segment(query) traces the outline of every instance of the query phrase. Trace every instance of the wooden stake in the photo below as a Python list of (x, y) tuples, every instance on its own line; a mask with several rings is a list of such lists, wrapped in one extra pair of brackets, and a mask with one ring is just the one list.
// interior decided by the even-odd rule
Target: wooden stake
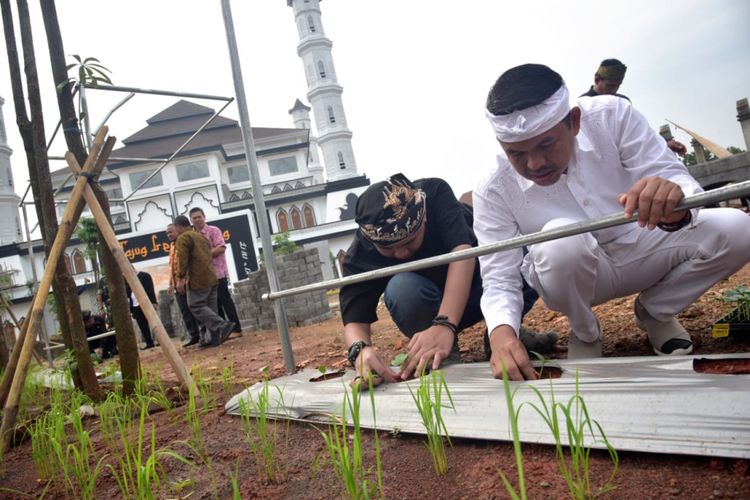
[[(118, 265), (136, 298), (148, 322), (152, 334), (160, 344), (162, 350), (184, 388), (195, 388), (194, 383), (182, 360), (167, 333), (156, 311), (150, 301), (139, 279), (135, 270), (128, 260), (93, 191), (90, 186), (86, 185), (83, 194), (86, 202), (106, 243), (116, 260)], [(74, 155), (69, 152), (64, 156), (73, 174), (80, 174), (80, 168)]]
[(79, 176), (73, 188), (63, 214), (63, 218), (51, 249), (49, 253), (43, 275), (33, 301), (31, 313), (27, 320), (28, 326), (25, 337), (4, 409), (2, 423), (0, 427), (0, 456), (3, 456), (8, 449), (17, 417), (21, 392), (25, 381), (26, 371), (34, 344), (34, 340), (37, 336), (55, 270), (60, 257), (67, 246), (77, 223), (76, 211), (83, 202), (82, 197), (85, 189), (88, 185), (87, 175), (93, 173), (95, 162), (108, 131), (108, 127), (102, 126), (96, 136), (90, 152), (83, 169), (86, 175)]

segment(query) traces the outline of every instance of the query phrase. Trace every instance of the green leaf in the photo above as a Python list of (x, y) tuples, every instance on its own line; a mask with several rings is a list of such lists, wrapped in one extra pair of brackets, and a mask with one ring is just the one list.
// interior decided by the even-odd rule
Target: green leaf
[(402, 366), (405, 362), (407, 358), (407, 354), (405, 353), (398, 353), (394, 358), (391, 363), (391, 366), (395, 367), (399, 367)]

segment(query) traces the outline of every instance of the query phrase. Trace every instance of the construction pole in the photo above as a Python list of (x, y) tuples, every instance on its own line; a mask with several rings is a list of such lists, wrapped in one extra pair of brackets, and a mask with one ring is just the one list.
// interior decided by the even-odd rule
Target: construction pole
[[(128, 260), (92, 188), (87, 183), (83, 190), (83, 195), (88, 206), (105, 241), (136, 298), (148, 322), (152, 335), (156, 338), (184, 389), (195, 388), (193, 381), (177, 351), (170, 339), (156, 311), (150, 301), (133, 267)], [(73, 153), (68, 152), (65, 157), (71, 171), (80, 177), (81, 169)]]
[(108, 129), (104, 126), (97, 134), (84, 167), (85, 174), (78, 177), (71, 193), (69, 201), (65, 208), (62, 221), (48, 257), (44, 272), (32, 304), (31, 314), (27, 320), (28, 325), (18, 360), (18, 366), (14, 367), (8, 366), (4, 377), (13, 376), (7, 399), (4, 408), (2, 422), (0, 426), (0, 456), (4, 456), (10, 444), (19, 409), (20, 396), (25, 380), (28, 365), (34, 345), (34, 340), (38, 334), (47, 299), (59, 259), (67, 246), (77, 222), (84, 188), (88, 186), (89, 177), (97, 178), (94, 170), (97, 156), (102, 147)]
[[(223, 15), (239, 115), (245, 153), (251, 176), (252, 191), (262, 245), (262, 249), (271, 293), (275, 293), (280, 289), (273, 251), (270, 229), (267, 223), (266, 209), (249, 118), (239, 57), (230, 4), (229, 0), (221, 0)], [(278, 300), (273, 303), (274, 311), (286, 368), (288, 374), (294, 373), (296, 366), (289, 336), (287, 318), (283, 302)]]

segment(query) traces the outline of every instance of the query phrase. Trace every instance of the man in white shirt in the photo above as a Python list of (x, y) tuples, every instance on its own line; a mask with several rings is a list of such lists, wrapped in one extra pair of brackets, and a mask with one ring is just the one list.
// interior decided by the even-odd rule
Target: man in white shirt
[(640, 292), (635, 304), (635, 323), (646, 331), (656, 354), (673, 355), (692, 353), (691, 337), (674, 317), (716, 282), (740, 269), (750, 258), (750, 217), (736, 209), (672, 210), (683, 197), (702, 191), (699, 185), (627, 100), (608, 96), (578, 98), (577, 105), (570, 107), (568, 92), (561, 77), (547, 66), (528, 64), (507, 70), (495, 83), (487, 99), (487, 114), (502, 148), (497, 169), (484, 179), (474, 193), (474, 228), (480, 245), (607, 215), (623, 210), (629, 218), (637, 210), (637, 222), (533, 245), (524, 258), (521, 248), (479, 257), (483, 283), (482, 309), (490, 334), (492, 372), (501, 378), (504, 365), (513, 380), (537, 378), (525, 350), (517, 338), (522, 300), (519, 292), (522, 275), (551, 308), (565, 314), (570, 321), (569, 358), (601, 356), (601, 329), (591, 307), (617, 297)]

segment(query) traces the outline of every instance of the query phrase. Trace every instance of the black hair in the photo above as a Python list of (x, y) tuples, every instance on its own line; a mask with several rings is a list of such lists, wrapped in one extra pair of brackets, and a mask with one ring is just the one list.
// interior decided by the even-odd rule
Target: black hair
[(505, 71), (497, 80), (489, 92), (486, 103), (487, 110), (494, 115), (505, 115), (537, 105), (543, 102), (560, 89), (564, 82), (559, 74), (547, 66), (538, 64), (524, 64)]
[(194, 207), (189, 211), (189, 215), (192, 216), (193, 213), (200, 212), (205, 218), (205, 214), (201, 207)]
[(601, 62), (600, 65), (601, 66), (607, 67), (612, 66), (624, 66), (624, 65), (620, 60), (613, 58), (609, 58), (611, 59), (606, 59)]
[(173, 222), (174, 225), (177, 226), (185, 228), (187, 227), (191, 227), (191, 223), (189, 219), (185, 216), (184, 215), (180, 215), (175, 218)]

